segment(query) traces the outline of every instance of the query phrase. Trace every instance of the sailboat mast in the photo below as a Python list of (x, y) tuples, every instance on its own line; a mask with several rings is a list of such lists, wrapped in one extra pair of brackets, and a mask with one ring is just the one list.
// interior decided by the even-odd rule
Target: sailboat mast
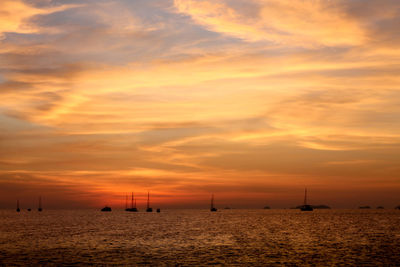
[(41, 196), (39, 196), (39, 206), (38, 211), (41, 212), (42, 211), (42, 207)]
[(150, 206), (149, 201), (149, 190), (148, 192), (147, 205), (147, 210)]

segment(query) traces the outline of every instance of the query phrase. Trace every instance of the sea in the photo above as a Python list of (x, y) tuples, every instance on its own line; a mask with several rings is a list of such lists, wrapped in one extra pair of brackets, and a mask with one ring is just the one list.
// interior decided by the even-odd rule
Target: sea
[(163, 210), (159, 213), (140, 212), (136, 213), (117, 210), (110, 212), (101, 212), (97, 210), (45, 210), (41, 212), (35, 211), (22, 211), (0, 210), (0, 266), (60, 266), (83, 265), (110, 266), (205, 266), (209, 265), (230, 266), (302, 266), (306, 265), (321, 266), (400, 266), (400, 210), (315, 210), (311, 212), (302, 212), (298, 210), (252, 210), (232, 209), (213, 212), (206, 210)]

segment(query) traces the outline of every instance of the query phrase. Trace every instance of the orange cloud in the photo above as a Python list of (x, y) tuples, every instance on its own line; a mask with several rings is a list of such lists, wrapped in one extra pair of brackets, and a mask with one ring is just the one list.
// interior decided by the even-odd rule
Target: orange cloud
[(8, 32), (23, 33), (33, 33), (38, 32), (39, 28), (36, 26), (28, 22), (29, 19), (37, 15), (42, 15), (64, 10), (70, 8), (78, 6), (76, 5), (64, 5), (57, 7), (43, 9), (34, 7), (20, 0), (5, 0), (1, 2), (0, 11), (0, 39), (4, 37), (4, 33)]
[(242, 6), (234, 8), (226, 3), (226, 1), (216, 2), (210, 1), (174, 0), (175, 6), (179, 12), (187, 14), (192, 17), (194, 21), (212, 30), (250, 41), (268, 41), (286, 46), (304, 46), (306, 47), (318, 45), (336, 46), (337, 45), (357, 45), (362, 44), (365, 40), (365, 35), (362, 26), (358, 22), (347, 15), (340, 5), (333, 2), (321, 1), (303, 1), (297, 2), (289, 1), (249, 1), (254, 4), (252, 12), (245, 13)]

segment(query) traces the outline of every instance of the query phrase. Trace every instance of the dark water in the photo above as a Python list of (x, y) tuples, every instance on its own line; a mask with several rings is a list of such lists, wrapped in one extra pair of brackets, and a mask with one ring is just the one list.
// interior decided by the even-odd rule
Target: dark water
[(400, 265), (400, 210), (319, 210), (312, 212), (302, 212), (295, 210), (224, 210), (213, 213), (203, 210), (169, 210), (158, 213), (129, 213), (122, 211), (114, 211), (109, 214), (91, 210), (69, 211), (52, 211), (46, 210), (41, 213), (35, 211), (29, 212), (0, 211), (0, 265), (36, 265), (40, 264), (61, 265), (86, 264), (103, 265), (133, 265), (142, 264), (159, 266), (166, 265), (259, 265), (302, 265), (306, 264), (325, 265), (356, 265), (360, 266), (393, 265)]

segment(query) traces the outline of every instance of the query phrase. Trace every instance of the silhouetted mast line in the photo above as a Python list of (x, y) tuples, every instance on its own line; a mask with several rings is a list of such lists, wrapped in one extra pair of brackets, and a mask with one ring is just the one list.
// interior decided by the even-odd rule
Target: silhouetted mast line
[(149, 197), (149, 190), (148, 192), (147, 205), (147, 209), (149, 209), (150, 205), (150, 203), (149, 200), (150, 202)]
[(150, 202), (149, 191), (148, 191), (147, 206), (146, 212), (152, 212), (153, 211), (151, 207), (150, 206)]
[(307, 188), (305, 188), (304, 203), (300, 208), (301, 211), (313, 211), (313, 207), (312, 206), (307, 204)]
[(212, 194), (211, 199), (210, 211), (217, 211), (217, 210), (214, 206), (214, 194)]
[(307, 205), (307, 188), (305, 188), (305, 194), (304, 201), (304, 205)]
[(39, 206), (38, 211), (42, 211), (42, 207), (41, 196), (39, 196)]

